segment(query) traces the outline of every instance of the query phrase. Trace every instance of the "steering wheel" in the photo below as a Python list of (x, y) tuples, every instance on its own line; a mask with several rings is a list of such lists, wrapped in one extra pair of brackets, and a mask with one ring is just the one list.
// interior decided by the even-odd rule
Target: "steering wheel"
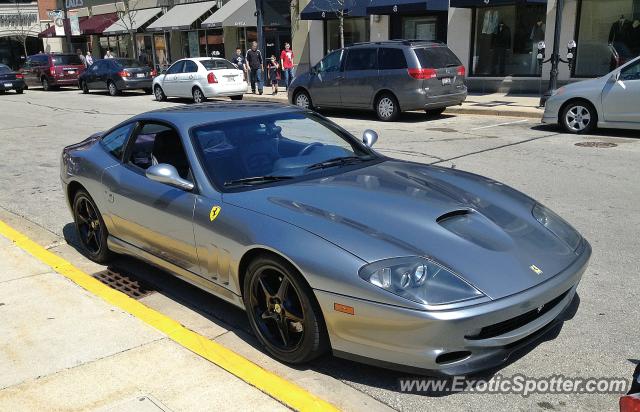
[(317, 147), (323, 146), (323, 144), (318, 142), (313, 142), (304, 147), (298, 154), (298, 156), (302, 156), (306, 155), (310, 153)]

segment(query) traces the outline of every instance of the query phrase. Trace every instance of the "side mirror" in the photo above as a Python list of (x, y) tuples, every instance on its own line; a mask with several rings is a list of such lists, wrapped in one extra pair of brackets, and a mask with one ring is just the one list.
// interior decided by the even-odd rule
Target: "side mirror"
[(363, 133), (363, 141), (366, 146), (371, 147), (377, 142), (378, 138), (378, 134), (374, 131), (370, 129), (366, 129)]
[(187, 191), (193, 190), (194, 184), (186, 179), (182, 179), (174, 166), (162, 163), (149, 167), (146, 171), (146, 177), (154, 181), (166, 184)]
[(620, 76), (620, 72), (618, 70), (617, 72), (613, 73), (609, 79), (609, 82), (613, 83), (617, 83), (615, 82), (619, 81)]

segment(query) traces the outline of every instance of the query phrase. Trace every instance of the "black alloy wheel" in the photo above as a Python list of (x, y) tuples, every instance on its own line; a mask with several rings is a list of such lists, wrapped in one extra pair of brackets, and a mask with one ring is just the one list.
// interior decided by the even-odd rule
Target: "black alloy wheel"
[(73, 215), (76, 229), (80, 242), (81, 247), (87, 256), (92, 260), (99, 263), (105, 263), (110, 259), (111, 255), (107, 245), (107, 239), (108, 233), (101, 215), (97, 207), (87, 192), (83, 190), (79, 190), (75, 196), (73, 204)]
[(309, 294), (309, 288), (299, 280), (298, 276), (292, 268), (276, 259), (266, 256), (254, 260), (248, 267), (244, 288), (244, 299), (252, 329), (266, 349), (276, 358), (286, 363), (299, 363), (306, 362), (322, 354), (328, 346), (324, 325), (318, 306)]

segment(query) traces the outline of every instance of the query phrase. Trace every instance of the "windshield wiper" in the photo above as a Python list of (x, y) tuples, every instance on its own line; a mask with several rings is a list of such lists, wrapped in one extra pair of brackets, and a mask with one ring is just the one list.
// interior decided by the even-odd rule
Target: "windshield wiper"
[(331, 167), (357, 163), (365, 161), (370, 159), (360, 157), (356, 156), (349, 156), (345, 157), (341, 157), (329, 159), (324, 161), (313, 164), (304, 169), (308, 171), (327, 168)]
[(267, 183), (291, 179), (294, 177), (290, 176), (282, 176), (267, 175), (263, 176), (257, 176), (238, 179), (225, 182), (224, 185), (225, 187), (229, 186), (242, 185), (250, 185)]

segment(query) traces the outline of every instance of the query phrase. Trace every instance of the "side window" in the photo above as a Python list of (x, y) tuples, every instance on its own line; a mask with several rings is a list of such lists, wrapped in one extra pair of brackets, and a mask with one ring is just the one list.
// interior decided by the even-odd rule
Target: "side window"
[(620, 80), (626, 81), (633, 80), (640, 80), (640, 61), (637, 62), (621, 70), (620, 75)]
[(197, 67), (196, 63), (190, 60), (186, 60), (185, 62), (185, 66), (183, 72), (186, 73), (194, 73), (198, 71), (198, 67)]
[(184, 61), (179, 61), (175, 63), (167, 70), (166, 74), (174, 74), (181, 73), (184, 65)]
[(137, 133), (133, 142), (127, 162), (146, 171), (150, 166), (162, 163), (169, 164), (175, 167), (182, 178), (186, 179), (190, 179), (190, 170), (188, 160), (177, 131), (170, 127), (159, 123), (146, 123)]
[(319, 64), (319, 69), (318, 67), (319, 72), (335, 72), (340, 71), (341, 62), (341, 58), (344, 50), (339, 50), (331, 53), (321, 60)]
[(378, 65), (380, 70), (384, 70), (405, 69), (408, 67), (407, 64), (403, 49), (397, 48), (380, 48), (378, 54)]
[(98, 62), (95, 62), (88, 70), (89, 72), (94, 73), (98, 71), (101, 66), (102, 65)]
[(38, 56), (37, 65), (44, 66), (49, 64), (49, 57), (46, 55), (42, 55)]
[(349, 50), (347, 57), (346, 64), (346, 71), (365, 70), (373, 70), (377, 69), (377, 49), (371, 48), (357, 48)]
[(101, 144), (111, 155), (120, 160), (122, 156), (124, 150), (125, 144), (133, 128), (135, 123), (131, 123), (117, 129), (106, 135), (101, 139)]

